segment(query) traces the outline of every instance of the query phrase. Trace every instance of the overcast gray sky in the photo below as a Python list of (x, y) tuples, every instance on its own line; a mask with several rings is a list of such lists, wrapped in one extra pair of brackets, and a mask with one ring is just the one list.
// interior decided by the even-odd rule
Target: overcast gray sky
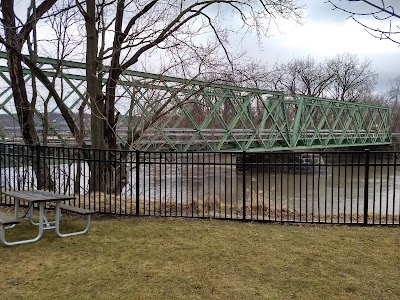
[[(347, 17), (349, 16), (341, 11), (332, 11), (332, 5), (323, 0), (298, 0), (308, 5), (304, 11), (305, 21), (303, 25), (299, 25), (293, 22), (283, 20), (279, 21), (279, 33), (276, 29), (271, 32), (272, 36), (261, 39), (261, 47), (255, 46), (255, 36), (248, 36), (243, 39), (238, 37), (240, 41), (237, 46), (247, 51), (249, 56), (255, 60), (260, 60), (266, 64), (283, 63), (295, 58), (303, 58), (310, 56), (322, 61), (325, 57), (333, 57), (337, 54), (346, 52), (357, 54), (360, 59), (369, 58), (372, 62), (373, 68), (379, 75), (376, 91), (386, 92), (390, 85), (390, 80), (400, 75), (400, 46), (390, 41), (376, 39), (364, 30), (362, 26)], [(18, 0), (16, 7), (24, 17), (27, 6), (30, 2), (26, 0)], [(394, 5), (397, 12), (400, 12), (400, 0), (385, 0), (386, 4)], [(373, 27), (383, 24), (370, 18), (367, 23)], [(337, 3), (345, 5), (349, 1), (331, 0)], [(370, 0), (377, 3), (382, 0)]]
[[(380, 40), (373, 37), (358, 24), (352, 20), (347, 18), (347, 15), (339, 11), (333, 11), (331, 5), (324, 0), (306, 0), (307, 9), (305, 11), (306, 20), (303, 26), (298, 25), (293, 22), (281, 22), (280, 29), (281, 33), (275, 32), (272, 37), (262, 39), (262, 48), (252, 47), (246, 49), (252, 57), (259, 58), (267, 63), (271, 63), (276, 61), (283, 62), (296, 58), (306, 57), (309, 55), (321, 60), (327, 57), (332, 57), (340, 53), (347, 52), (357, 54), (361, 59), (368, 58), (372, 61), (373, 68), (379, 75), (378, 83), (375, 90), (383, 92), (388, 89), (390, 79), (400, 75), (400, 46), (394, 43), (386, 40)], [(376, 27), (380, 24), (369, 18), (368, 23)], [(395, 0), (398, 6), (400, 6), (400, 0)], [(340, 1), (344, 3), (348, 1)]]

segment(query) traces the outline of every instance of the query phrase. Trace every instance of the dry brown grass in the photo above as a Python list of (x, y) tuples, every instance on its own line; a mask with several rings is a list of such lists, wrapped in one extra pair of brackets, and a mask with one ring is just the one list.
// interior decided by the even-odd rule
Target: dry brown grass
[[(87, 235), (59, 239), (51, 232), (46, 232), (44, 238), (37, 243), (0, 249), (0, 299), (106, 299), (310, 299), (350, 299), (354, 300), (375, 299), (400, 299), (398, 248), (400, 244), (399, 228), (385, 227), (305, 226), (288, 226), (206, 220), (198, 220), (159, 218), (116, 218), (110, 219), (95, 217), (91, 229)], [(18, 230), (9, 231), (11, 239), (23, 231), (30, 231), (32, 227), (22, 223)], [(66, 216), (64, 225), (67, 229), (76, 226), (76, 221)]]

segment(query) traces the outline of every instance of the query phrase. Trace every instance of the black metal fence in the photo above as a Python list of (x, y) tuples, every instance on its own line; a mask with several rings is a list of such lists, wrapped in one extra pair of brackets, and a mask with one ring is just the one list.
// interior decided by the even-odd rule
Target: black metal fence
[[(399, 225), (400, 203), (400, 191), (396, 177), (399, 172), (398, 153), (392, 152), (355, 151), (343, 152), (281, 152), (267, 153), (193, 152), (185, 153), (171, 152), (109, 151), (89, 149), (0, 144), (0, 181), (2, 190), (17, 190), (44, 189), (77, 196), (68, 204), (95, 210), (100, 213), (127, 215), (208, 218), (277, 222)], [(3, 196), (0, 200), (0, 204), (11, 205), (12, 200)]]

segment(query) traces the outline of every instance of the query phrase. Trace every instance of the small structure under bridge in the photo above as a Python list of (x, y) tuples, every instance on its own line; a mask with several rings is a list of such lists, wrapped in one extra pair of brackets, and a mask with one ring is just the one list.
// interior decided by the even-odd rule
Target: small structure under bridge
[[(353, 103), (300, 95), (290, 96), (280, 92), (199, 81), (132, 71), (125, 71), (119, 82), (116, 108), (120, 114), (116, 130), (120, 143), (124, 145), (128, 134), (141, 133), (133, 146), (136, 149), (152, 151), (238, 151), (261, 152), (273, 150), (289, 150), (379, 145), (391, 144), (390, 118), (389, 109), (381, 106), (359, 103)], [(56, 88), (71, 112), (77, 116), (79, 108), (85, 100), (86, 80), (84, 63), (66, 61), (60, 62), (51, 58), (37, 57), (37, 64), (55, 83)], [(20, 140), (18, 123), (15, 112), (5, 53), (0, 51), (0, 137), (4, 141), (16, 141)], [(47, 97), (48, 91), (38, 83), (38, 97), (35, 111), (38, 129), (44, 125), (44, 107), (47, 107), (49, 126), (48, 142), (67, 145), (75, 145), (66, 125), (62, 121), (57, 107), (53, 99)], [(32, 85), (32, 75), (29, 69), (24, 69), (25, 81), (30, 90)], [(85, 118), (89, 118), (91, 108), (87, 106)], [(161, 106), (166, 106), (162, 113), (158, 113)], [(88, 133), (86, 139), (91, 139)], [(84, 122), (89, 126), (91, 122)], [(91, 132), (89, 127), (85, 131)], [(149, 123), (153, 124), (146, 128)]]

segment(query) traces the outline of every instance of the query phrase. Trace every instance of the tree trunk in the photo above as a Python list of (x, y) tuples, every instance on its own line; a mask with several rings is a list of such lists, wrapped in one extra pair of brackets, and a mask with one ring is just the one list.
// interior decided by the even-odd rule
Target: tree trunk
[[(11, 49), (7, 48), (7, 59), (12, 91), (13, 91), (13, 97), (21, 131), (25, 144), (35, 144), (37, 139), (37, 133), (35, 127), (33, 116), (33, 112), (31, 109), (28, 99), (23, 74), (23, 70), (21, 61), (15, 53)], [(14, 5), (13, 0), (3, 0), (1, 3), (2, 6), (3, 20), (2, 20), (4, 27), (7, 42), (9, 42), (17, 51), (21, 52), (23, 41), (18, 34), (15, 22)]]
[[(91, 149), (105, 149), (104, 136), (104, 118), (105, 114), (104, 109), (104, 97), (101, 88), (101, 78), (98, 74), (98, 34), (96, 28), (96, 0), (87, 0), (86, 5), (87, 9), (85, 19), (86, 17), (87, 46), (86, 63), (87, 92), (91, 110)], [(105, 152), (93, 150), (91, 153), (90, 176), (89, 183), (91, 191), (104, 191), (105, 186), (104, 181), (104, 163), (103, 153)]]
[[(27, 21), (18, 33), (15, 22), (16, 16), (14, 12), (14, 0), (1, 0), (1, 6), (3, 17), (2, 21), (7, 43), (13, 48), (7, 47), (7, 59), (13, 97), (16, 110), (23, 139), (25, 143), (32, 146), (30, 150), (35, 153), (35, 147), (33, 147), (37, 142), (38, 138), (34, 120), (34, 109), (28, 100), (24, 79), (21, 57), (20, 57), (23, 45), (28, 38), (29, 34), (35, 26), (37, 19), (50, 9), (56, 0), (47, 0), (41, 3), (33, 15), (29, 16)], [(49, 174), (49, 168), (45, 165), (40, 165), (39, 169), (35, 169), (38, 164), (34, 161), (33, 166), (36, 173), (44, 179), (46, 174)], [(37, 189), (45, 188), (51, 190), (54, 188), (54, 184), (51, 180), (44, 186), (38, 186)]]
[(30, 104), (27, 98), (27, 94), (26, 92), (22, 66), (20, 61), (13, 52), (7, 50), (8, 54), (8, 66), (10, 77), (12, 84), (13, 97), (22, 134), (25, 144), (35, 144), (37, 140), (37, 134), (34, 121), (34, 111), (31, 109)]

